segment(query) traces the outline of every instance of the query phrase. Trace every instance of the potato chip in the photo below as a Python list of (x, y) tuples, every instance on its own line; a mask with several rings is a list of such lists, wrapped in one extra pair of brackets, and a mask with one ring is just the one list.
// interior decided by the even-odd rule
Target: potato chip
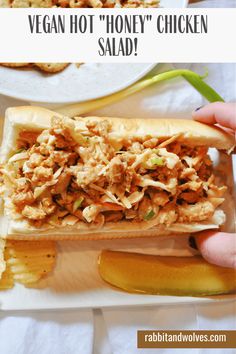
[(7, 265), (10, 269), (13, 275), (14, 281), (27, 285), (36, 283), (38, 281), (43, 277), (52, 271), (55, 265), (56, 253), (56, 242), (52, 241), (7, 241), (6, 246), (5, 253), (5, 257)]
[(7, 266), (5, 271), (3, 273), (0, 280), (0, 290), (5, 290), (10, 289), (14, 286), (14, 282), (13, 275), (9, 266)]
[(1, 239), (0, 240), (0, 290), (4, 290), (12, 288), (14, 284), (13, 276), (12, 274), (9, 266), (7, 266), (5, 258), (5, 253), (4, 255), (5, 249), (5, 240)]
[(43, 277), (52, 271), (55, 265), (56, 257), (56, 242), (52, 241), (6, 241), (6, 245), (4, 240), (0, 238), (0, 290), (4, 290), (12, 288), (14, 286), (14, 282), (18, 282), (27, 285), (35, 284)]
[(5, 241), (6, 240), (0, 239), (0, 279), (2, 274), (5, 271), (6, 267), (6, 263), (4, 257)]

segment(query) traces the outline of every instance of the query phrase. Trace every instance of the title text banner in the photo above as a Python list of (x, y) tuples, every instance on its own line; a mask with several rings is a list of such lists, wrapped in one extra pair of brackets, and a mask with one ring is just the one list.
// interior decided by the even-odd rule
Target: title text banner
[(0, 57), (0, 62), (137, 62), (236, 62), (236, 53), (235, 46), (232, 42), (232, 35), (236, 33), (236, 9), (130, 9), (125, 11), (121, 9), (0, 9), (0, 36), (1, 40)]

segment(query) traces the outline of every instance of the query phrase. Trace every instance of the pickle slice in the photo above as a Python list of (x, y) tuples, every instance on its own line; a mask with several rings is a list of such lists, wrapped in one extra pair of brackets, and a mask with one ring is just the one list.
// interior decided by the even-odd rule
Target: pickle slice
[(129, 292), (166, 295), (189, 296), (201, 296), (221, 294), (232, 293), (236, 290), (236, 271), (232, 269), (221, 267), (207, 263), (201, 256), (191, 257), (183, 257), (159, 256), (104, 250), (99, 257), (99, 273), (103, 280), (116, 287)]

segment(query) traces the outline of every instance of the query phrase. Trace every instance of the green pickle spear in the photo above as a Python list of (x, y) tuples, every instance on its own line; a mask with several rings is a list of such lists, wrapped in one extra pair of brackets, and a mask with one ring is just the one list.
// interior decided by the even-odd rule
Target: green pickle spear
[(104, 281), (116, 287), (128, 292), (139, 293), (167, 295), (188, 296), (205, 296), (232, 293), (236, 290), (236, 271), (232, 269), (221, 267), (207, 263), (201, 256), (189, 257), (158, 256), (150, 255), (104, 250), (101, 254), (98, 262), (100, 275)]

